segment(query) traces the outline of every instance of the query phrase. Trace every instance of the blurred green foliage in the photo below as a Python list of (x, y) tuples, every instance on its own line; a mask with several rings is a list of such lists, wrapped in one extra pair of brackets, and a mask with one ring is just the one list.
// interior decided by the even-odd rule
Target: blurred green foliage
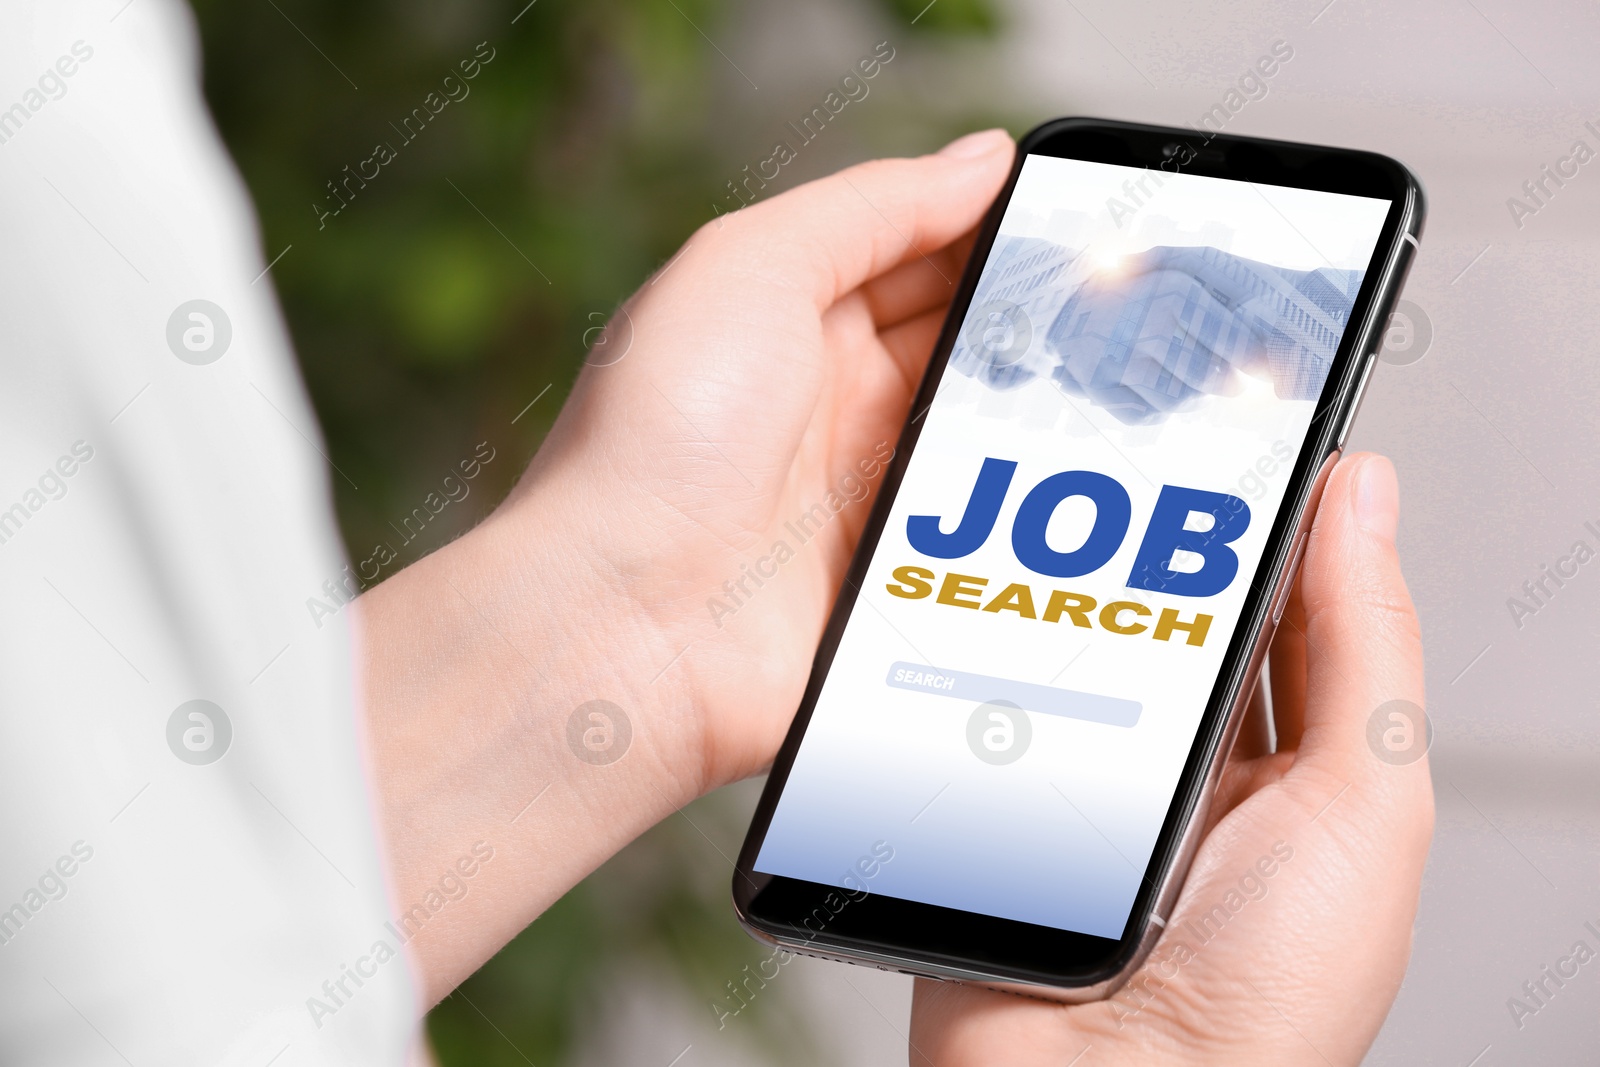
[[(259, 212), (266, 259), (285, 251), (272, 273), (334, 464), (337, 509), (352, 558), (363, 559), (382, 541), (400, 553), (388, 574), (473, 524), (505, 494), (549, 427), (584, 356), (583, 338), (702, 222), (743, 164), (766, 155), (781, 123), (809, 110), (878, 36), (841, 50), (792, 91), (750, 92), (743, 69), (767, 79), (735, 41), (761, 43), (763, 8), (710, 0), (468, 0), (440, 5), (407, 1), (195, 0), (205, 52), (205, 93)], [(736, 927), (728, 901), (729, 869), (753, 795), (747, 787), (733, 802), (713, 796), (661, 825), (565, 897), (431, 1015), (430, 1030), (443, 1065), (547, 1065), (565, 1062), (614, 1005), (617, 983), (664, 976), (709, 1022), (726, 983), (766, 954)], [(865, 154), (924, 149), (992, 118), (981, 101), (939, 109), (913, 90), (885, 90), (891, 79), (911, 76), (902, 61), (841, 131), (778, 184)], [(881, 29), (902, 53), (920, 41), (934, 48), (994, 33), (998, 19), (986, 0), (869, 0), (855, 10), (818, 6), (816, 15)], [(754, 1059), (816, 1063), (819, 1049), (773, 995), (731, 1021)], [(484, 440), (497, 449), (466, 506), (449, 508), (409, 545), (393, 526)], [(419, 107), (429, 120), (409, 141), (401, 125)], [(386, 164), (366, 163), (381, 144), (395, 153)], [(470, 81), (460, 64), (481, 61)]]
[(925, 0), (888, 0), (888, 8), (906, 24), (915, 26), (925, 32), (993, 34), (999, 27), (999, 20), (993, 6), (983, 0), (939, 0), (935, 4)]

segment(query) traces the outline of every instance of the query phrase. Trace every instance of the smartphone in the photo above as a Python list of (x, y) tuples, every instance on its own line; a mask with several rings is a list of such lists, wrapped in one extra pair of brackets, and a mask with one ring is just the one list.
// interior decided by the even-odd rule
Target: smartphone
[(984, 223), (824, 634), (798, 715), (774, 764), (736, 867), (732, 893), (740, 922), (761, 941), (794, 952), (1079, 1002), (1111, 995), (1153, 948), (1178, 895), (1303, 552), (1322, 484), (1348, 433), (1421, 232), (1425, 199), (1419, 181), (1398, 161), (1367, 152), (1072, 117), (1043, 124), (1021, 140), (1011, 176)]

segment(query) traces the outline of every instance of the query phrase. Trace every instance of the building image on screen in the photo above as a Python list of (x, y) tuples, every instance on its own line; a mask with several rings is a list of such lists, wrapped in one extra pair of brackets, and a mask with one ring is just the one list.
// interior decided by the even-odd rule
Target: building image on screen
[(1073, 395), (1088, 399), (1128, 423), (1150, 423), (1202, 396), (1227, 393), (1240, 373), (1271, 379), (1280, 398), (1312, 400), (1321, 392), (1365, 272), (1330, 268), (1296, 271), (1250, 260), (1211, 246), (1157, 246), (1106, 262), (1041, 239), (1020, 238), (1001, 233), (995, 256), (974, 301), (974, 310), (952, 357), (952, 367), (999, 389), (1013, 388), (1035, 377), (1050, 377)]

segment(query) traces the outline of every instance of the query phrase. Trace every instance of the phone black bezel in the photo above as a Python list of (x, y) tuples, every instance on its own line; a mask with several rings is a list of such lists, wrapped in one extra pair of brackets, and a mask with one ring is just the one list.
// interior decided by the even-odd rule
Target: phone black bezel
[[(1114, 976), (1131, 962), (1180, 849), (1184, 830), (1203, 800), (1203, 789), (1270, 611), (1272, 598), (1323, 461), (1343, 443), (1337, 439), (1381, 336), (1380, 324), (1399, 292), (1425, 213), (1421, 184), (1401, 163), (1376, 153), (1096, 119), (1068, 118), (1045, 123), (1022, 137), (1008, 180), (979, 228), (977, 240), (821, 641), (800, 707), (773, 765), (736, 865), (732, 891), (736, 912), (749, 929), (790, 946), (804, 945), (819, 953), (903, 961), (909, 973), (922, 961), (935, 971), (1054, 986), (1090, 986)], [(1121, 938), (1100, 937), (757, 872), (753, 866), (897, 492), (929, 409), (1025, 158), (1031, 153), (1390, 199), (1391, 206), (1251, 587)], [(819, 912), (826, 920), (806, 925)]]

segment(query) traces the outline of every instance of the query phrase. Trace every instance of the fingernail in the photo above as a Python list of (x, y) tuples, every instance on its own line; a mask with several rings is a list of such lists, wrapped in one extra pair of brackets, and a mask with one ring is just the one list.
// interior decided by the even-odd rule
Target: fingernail
[(1009, 148), (1012, 143), (1009, 134), (1003, 129), (995, 128), (962, 136), (943, 147), (937, 154), (946, 158), (967, 159), (976, 158), (996, 152), (1003, 146)]
[(1397, 531), (1399, 503), (1397, 478), (1392, 464), (1384, 456), (1366, 456), (1357, 471), (1356, 484), (1353, 499), (1356, 520), (1361, 527), (1390, 541), (1394, 539)]

